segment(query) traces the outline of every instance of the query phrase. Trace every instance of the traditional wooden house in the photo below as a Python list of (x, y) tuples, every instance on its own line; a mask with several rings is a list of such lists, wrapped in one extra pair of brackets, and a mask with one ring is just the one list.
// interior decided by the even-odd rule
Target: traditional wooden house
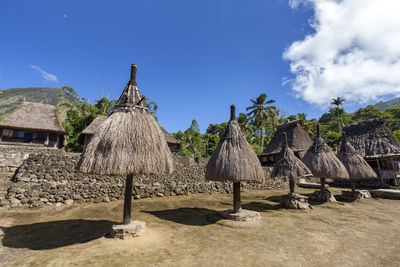
[(400, 149), (400, 143), (392, 133), (384, 118), (378, 118), (364, 121), (346, 126), (342, 129), (346, 134), (348, 140), (355, 150), (359, 154), (366, 160), (378, 175), (382, 181), (387, 180), (391, 180), (398, 184), (399, 171)]
[(57, 113), (57, 107), (51, 105), (24, 101), (21, 107), (5, 118), (0, 123), (1, 135), (0, 144), (30, 145), (51, 147), (56, 148), (61, 148), (64, 146), (65, 136), (67, 133), (61, 126)]
[(287, 138), (288, 146), (299, 159), (303, 159), (302, 158), (312, 144), (313, 142), (303, 128), (301, 120), (295, 120), (277, 126), (277, 130), (275, 134), (268, 145), (265, 150), (262, 154), (258, 155), (260, 161), (263, 166), (272, 166), (277, 160), (283, 144), (283, 133), (286, 132)]
[[(90, 141), (90, 140), (94, 133), (101, 124), (105, 121), (107, 117), (99, 115), (95, 118), (91, 124), (84, 129), (78, 138), (78, 142), (83, 145), (87, 145)], [(163, 126), (159, 125), (162, 132), (163, 133), (171, 152), (177, 153), (179, 152), (181, 147), (181, 143), (177, 140), (164, 129)]]

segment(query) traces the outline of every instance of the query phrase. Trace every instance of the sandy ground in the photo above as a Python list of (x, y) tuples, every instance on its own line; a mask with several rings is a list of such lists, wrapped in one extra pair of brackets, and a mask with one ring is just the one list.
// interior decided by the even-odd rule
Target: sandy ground
[[(50, 207), (34, 210), (17, 210), (0, 215), (0, 226), (4, 233), (1, 237), (0, 254), (0, 265), (5, 266), (190, 266), (378, 266), (400, 266), (400, 202), (395, 200), (373, 199), (358, 201), (351, 203), (342, 202), (319, 205), (308, 211), (287, 210), (281, 209), (278, 203), (285, 191), (252, 191), (242, 193), (242, 201), (244, 208), (261, 212), (262, 220), (256, 227), (239, 229), (225, 226), (207, 219), (218, 210), (231, 208), (231, 195), (216, 194), (210, 195), (201, 194), (189, 196), (135, 200), (132, 204), (133, 209), (132, 218), (147, 222), (147, 231), (144, 236), (125, 240), (112, 240), (104, 237), (110, 226), (121, 220), (123, 201), (118, 201), (109, 203), (81, 205), (59, 208)], [(310, 194), (313, 190), (298, 189), (301, 194)], [(339, 190), (333, 192), (338, 195)]]

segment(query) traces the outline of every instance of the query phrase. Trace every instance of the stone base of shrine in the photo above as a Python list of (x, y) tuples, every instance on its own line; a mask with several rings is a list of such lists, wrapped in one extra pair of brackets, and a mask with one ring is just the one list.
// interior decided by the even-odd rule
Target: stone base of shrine
[(290, 193), (288, 194), (283, 196), (281, 201), (281, 205), (285, 208), (290, 209), (298, 209), (305, 210), (311, 208), (313, 208), (312, 207), (304, 197), (304, 196), (292, 193)]
[(316, 191), (308, 198), (309, 202), (316, 202), (320, 203), (329, 202), (336, 202), (336, 200), (332, 193), (328, 190), (323, 190), (325, 191)]
[(354, 195), (352, 191), (344, 190), (343, 191), (341, 196), (346, 199), (351, 200), (357, 200), (361, 199), (366, 198), (366, 199), (371, 198), (371, 195), (369, 191), (367, 190), (356, 190), (355, 194)]
[(140, 236), (144, 234), (146, 230), (145, 222), (136, 220), (131, 222), (131, 223), (126, 225), (122, 224), (113, 225), (111, 231), (108, 236), (108, 237), (113, 238), (123, 239), (131, 237), (136, 237)]
[(261, 218), (259, 213), (254, 211), (248, 210), (240, 209), (240, 211), (236, 213), (233, 212), (233, 210), (229, 210), (221, 211), (217, 212), (217, 215), (222, 218), (224, 219), (236, 221), (245, 222), (257, 221), (258, 220)]

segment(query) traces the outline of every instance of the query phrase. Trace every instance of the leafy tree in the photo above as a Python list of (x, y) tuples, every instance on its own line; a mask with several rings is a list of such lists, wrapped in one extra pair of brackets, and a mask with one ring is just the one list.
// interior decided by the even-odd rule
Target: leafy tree
[(346, 113), (344, 109), (342, 108), (338, 110), (335, 108), (331, 108), (330, 107), (329, 112), (323, 114), (318, 121), (321, 127), (321, 132), (324, 133), (328, 131), (337, 131), (337, 112), (339, 112), (341, 121), (341, 125), (351, 124), (352, 120), (352, 116), (350, 114)]
[(228, 122), (224, 122), (220, 124), (210, 124), (205, 132), (212, 135), (217, 134), (221, 139), (224, 136), (225, 132)]
[(157, 109), (158, 111), (158, 106), (156, 102), (149, 99), (144, 95), (141, 96), (145, 98), (144, 100), (144, 104), (149, 110), (150, 114), (154, 117), (156, 121), (158, 121), (158, 117), (156, 115)]
[(394, 133), (393, 134), (400, 143), (400, 130), (396, 130), (392, 132)]
[(384, 111), (382, 111), (375, 107), (371, 105), (368, 106), (364, 108), (361, 108), (356, 111), (352, 117), (352, 120), (358, 122), (370, 119), (378, 118), (382, 117), (386, 117), (386, 115)]
[(336, 106), (337, 117), (338, 127), (338, 132), (341, 133), (342, 131), (340, 117), (340, 110), (342, 105), (345, 100), (339, 97), (333, 99), (332, 100), (331, 104)]
[(263, 93), (259, 95), (256, 99), (249, 99), (254, 104), (246, 108), (247, 111), (251, 111), (247, 115), (251, 117), (254, 124), (260, 132), (260, 145), (263, 149), (264, 145), (265, 129), (267, 122), (270, 117), (271, 121), (271, 125), (274, 126), (275, 121), (278, 111), (275, 106), (268, 106), (276, 102), (273, 99), (267, 100), (267, 95)]
[(193, 119), (191, 124), (190, 129), (194, 131), (195, 132), (200, 133), (200, 130), (199, 125), (196, 119)]
[(330, 131), (329, 129), (329, 131), (325, 133), (324, 137), (328, 145), (329, 145), (331, 149), (335, 149), (335, 148), (338, 144), (342, 136), (342, 134), (340, 133), (334, 132), (336, 131)]

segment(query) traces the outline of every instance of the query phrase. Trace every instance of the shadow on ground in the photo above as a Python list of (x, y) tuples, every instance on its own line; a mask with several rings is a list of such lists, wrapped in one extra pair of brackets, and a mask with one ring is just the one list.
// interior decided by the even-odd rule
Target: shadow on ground
[(26, 248), (34, 250), (43, 250), (56, 248), (81, 243), (85, 243), (104, 236), (116, 222), (104, 220), (85, 220), (80, 219), (76, 220), (68, 220), (54, 221), (7, 227), (0, 227), (5, 232), (2, 241), (3, 246), (14, 248)]
[(216, 222), (212, 220), (208, 220), (208, 217), (216, 214), (217, 211), (203, 208), (180, 208), (176, 209), (165, 210), (155, 211), (140, 211), (151, 214), (163, 220), (166, 220), (181, 224), (195, 226), (202, 226), (212, 224)]
[(263, 202), (252, 202), (244, 204), (242, 206), (243, 209), (255, 211), (260, 212), (266, 212), (280, 209), (281, 208), (282, 208), (280, 204), (275, 205), (271, 205)]

